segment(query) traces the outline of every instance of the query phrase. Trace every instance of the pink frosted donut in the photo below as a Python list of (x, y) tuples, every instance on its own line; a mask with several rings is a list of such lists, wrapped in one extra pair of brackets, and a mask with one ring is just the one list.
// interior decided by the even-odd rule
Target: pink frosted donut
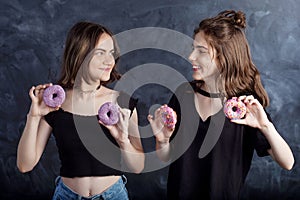
[(65, 92), (63, 88), (59, 85), (54, 85), (47, 87), (44, 91), (43, 96), (43, 100), (44, 102), (47, 106), (55, 108), (55, 107), (59, 106), (64, 102), (65, 98)]
[(171, 108), (166, 105), (165, 104), (162, 108), (162, 119), (165, 126), (170, 129), (174, 129), (177, 122), (177, 116), (175, 111)]
[(105, 124), (106, 125), (112, 125), (116, 124), (119, 120), (119, 107), (115, 104), (111, 102), (106, 102), (99, 108), (98, 113), (99, 120)]
[(237, 98), (234, 98), (227, 100), (224, 106), (224, 112), (227, 118), (228, 117), (230, 119), (241, 119), (245, 116), (246, 112), (246, 105), (241, 101), (237, 100)]

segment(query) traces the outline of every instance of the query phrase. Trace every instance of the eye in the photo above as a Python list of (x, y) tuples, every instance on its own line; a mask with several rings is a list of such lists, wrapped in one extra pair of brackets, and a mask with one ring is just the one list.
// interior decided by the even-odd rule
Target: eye
[(110, 54), (111, 55), (115, 56), (113, 55), (115, 55), (115, 51), (111, 51)]
[(197, 51), (202, 54), (207, 53), (207, 51), (200, 49)]
[(95, 51), (95, 55), (100, 56), (104, 55), (106, 53), (104, 51), (98, 50), (99, 51)]
[(192, 46), (192, 51), (196, 51), (195, 50), (199, 53), (201, 54), (208, 53), (208, 51), (207, 50), (197, 46), (195, 47), (193, 44)]

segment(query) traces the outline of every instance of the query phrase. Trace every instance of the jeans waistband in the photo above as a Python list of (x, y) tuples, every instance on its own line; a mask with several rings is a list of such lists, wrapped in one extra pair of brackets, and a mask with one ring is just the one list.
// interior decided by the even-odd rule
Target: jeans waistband
[(72, 196), (72, 199), (83, 200), (103, 200), (115, 195), (125, 188), (125, 184), (127, 183), (127, 179), (125, 175), (122, 175), (119, 180), (103, 192), (99, 194), (94, 195), (90, 197), (85, 197), (80, 195), (74, 191), (66, 185), (65, 185), (61, 179), (61, 176), (58, 176), (55, 180), (56, 187), (59, 187), (63, 190), (60, 192), (66, 193), (71, 196)]

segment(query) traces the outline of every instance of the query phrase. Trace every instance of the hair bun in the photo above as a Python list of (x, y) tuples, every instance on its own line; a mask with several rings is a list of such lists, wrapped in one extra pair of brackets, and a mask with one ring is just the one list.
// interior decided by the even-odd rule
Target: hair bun
[(234, 17), (234, 21), (235, 25), (239, 26), (241, 28), (246, 28), (246, 19), (245, 14), (241, 11), (237, 11), (239, 12), (235, 12)]
[(233, 10), (226, 10), (224, 11), (220, 13), (219, 12), (219, 16), (225, 17), (230, 19), (231, 23), (236, 26), (240, 28), (246, 28), (246, 19), (245, 14), (241, 11), (237, 11), (237, 12)]

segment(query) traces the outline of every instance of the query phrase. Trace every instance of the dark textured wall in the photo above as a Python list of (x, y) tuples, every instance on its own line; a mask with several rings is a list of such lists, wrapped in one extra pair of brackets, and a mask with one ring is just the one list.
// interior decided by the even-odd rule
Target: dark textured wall
[[(264, 84), (271, 98), (271, 105), (268, 109), (278, 130), (290, 145), (295, 155), (296, 162), (292, 171), (285, 171), (269, 158), (259, 158), (255, 157), (247, 179), (243, 195), (243, 199), (300, 199), (300, 167), (298, 162), (300, 153), (299, 115), (300, 109), (299, 99), (300, 99), (299, 63), (300, 47), (299, 43), (300, 35), (300, 4), (298, 0), (283, 1), (279, 0), (267, 1), (256, 0), (240, 1), (170, 0), (161, 1), (157, 0), (147, 1), (132, 0), (126, 1), (117, 0), (103, 1), (34, 0), (30, 1), (13, 0), (9, 1), (1, 0), (0, 5), (0, 22), (1, 26), (0, 39), (1, 48), (0, 61), (0, 109), (0, 199), (50, 199), (54, 186), (54, 180), (59, 170), (59, 161), (54, 139), (51, 137), (44, 153), (38, 165), (30, 173), (22, 174), (16, 169), (16, 153), (18, 141), (23, 130), (30, 102), (28, 91), (32, 85), (48, 82), (55, 82), (60, 71), (60, 64), (63, 45), (68, 29), (76, 22), (80, 20), (88, 20), (103, 24), (116, 33), (139, 27), (161, 27), (175, 30), (192, 37), (193, 30), (199, 21), (205, 17), (212, 16), (225, 9), (241, 9), (246, 13), (248, 25), (246, 32), (249, 40), (254, 61), (261, 73)], [(132, 199), (165, 199), (167, 168), (153, 172), (136, 175), (128, 174), (129, 181), (127, 186)], [(183, 74), (187, 79), (191, 78), (190, 66), (186, 61), (168, 53), (157, 50), (146, 49), (139, 51), (132, 52), (123, 56), (120, 71), (124, 73), (128, 70), (145, 63), (159, 63), (170, 66)], [(140, 108), (140, 125), (147, 125), (146, 118), (149, 106), (166, 101), (170, 92), (160, 85), (153, 84), (141, 87), (135, 92), (135, 96), (141, 99)], [(154, 145), (153, 138), (143, 140), (146, 152), (153, 151)]]

